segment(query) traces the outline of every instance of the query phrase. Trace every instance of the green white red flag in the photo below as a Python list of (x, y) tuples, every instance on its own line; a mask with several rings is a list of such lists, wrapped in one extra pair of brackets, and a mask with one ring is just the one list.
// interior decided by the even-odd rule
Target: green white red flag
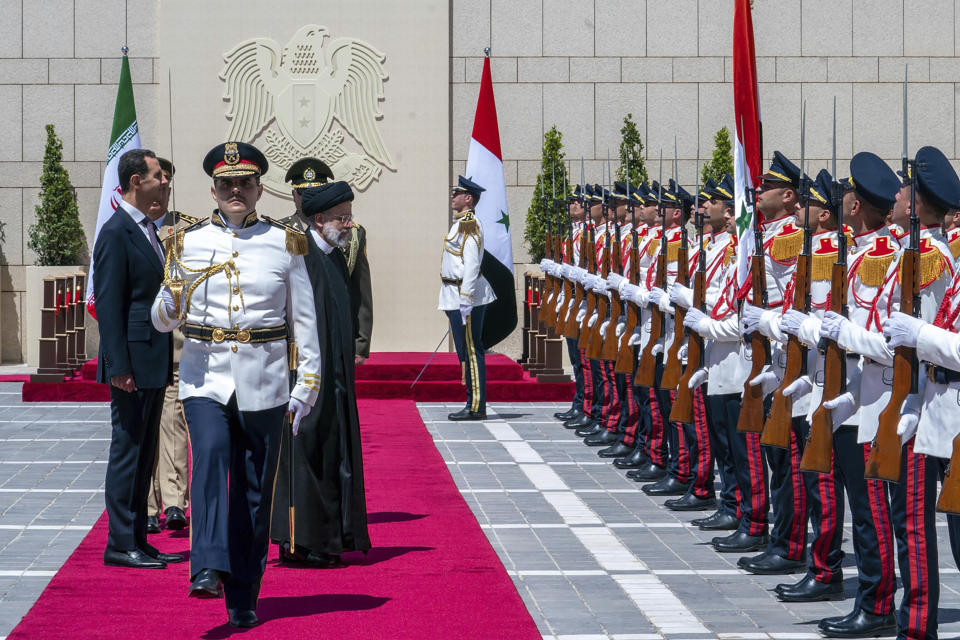
[[(125, 52), (122, 59), (120, 78), (110, 139), (106, 156), (106, 165), (103, 178), (98, 215), (92, 247), (95, 243), (101, 227), (117, 208), (121, 200), (121, 193), (117, 169), (119, 157), (129, 150), (141, 147), (129, 62)], [(86, 306), (89, 313), (95, 318), (93, 282), (93, 263), (92, 257), (87, 279)]]

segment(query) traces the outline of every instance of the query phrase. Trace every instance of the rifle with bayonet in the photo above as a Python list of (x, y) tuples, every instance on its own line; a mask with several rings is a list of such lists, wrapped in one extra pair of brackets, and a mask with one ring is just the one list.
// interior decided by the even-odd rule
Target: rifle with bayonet
[[(550, 205), (550, 201), (546, 198), (543, 182), (546, 176), (541, 176), (541, 202), (546, 223), (546, 228), (544, 241), (545, 253), (545, 257), (550, 260), (554, 260), (554, 242), (552, 230), (552, 211)], [(552, 313), (554, 299), (548, 295), (541, 297), (539, 309), (539, 323), (547, 327), (551, 326), (552, 317), (555, 316), (555, 309)], [(551, 274), (545, 274), (545, 280), (546, 286), (542, 287), (549, 292), (553, 290), (554, 278)]]
[[(772, 395), (771, 405), (761, 434), (761, 444), (789, 449), (791, 440), (793, 397), (784, 395), (784, 390), (801, 376), (807, 375), (807, 366), (808, 349), (795, 335), (788, 335), (786, 350), (786, 364), (782, 381)], [(802, 107), (801, 128), (801, 154), (800, 158), (801, 176), (798, 190), (800, 199), (804, 202), (803, 244), (801, 252), (798, 257), (794, 278), (793, 309), (808, 314), (811, 308), (812, 235), (810, 227), (810, 177), (804, 172), (805, 150), (805, 102)]]
[[(833, 266), (831, 275), (830, 310), (847, 316), (847, 244), (843, 226), (843, 211), (842, 207), (843, 189), (836, 176), (836, 100), (834, 100), (833, 151), (832, 169), (833, 178), (831, 199), (839, 204), (838, 211), (837, 246), (838, 250), (837, 261)], [(821, 402), (811, 418), (811, 427), (800, 465), (801, 470), (810, 471), (827, 474), (833, 470), (833, 421), (832, 410), (825, 408)], [(846, 391), (846, 354), (836, 341), (822, 339), (818, 346), (824, 358), (823, 399), (828, 400), (834, 399)], [(897, 427), (894, 423), (894, 434)]]
[[(616, 332), (617, 325), (623, 310), (623, 306), (619, 291), (614, 289), (609, 291), (611, 296), (610, 309), (610, 318), (603, 336), (602, 360), (612, 362), (617, 360), (619, 349), (619, 337)], [(613, 222), (615, 230), (614, 237), (611, 241), (610, 264), (608, 271), (613, 270), (623, 276), (621, 230), (616, 200), (613, 204)], [(611, 187), (613, 183), (610, 172), (609, 157), (608, 153), (608, 163), (607, 172), (611, 179)], [(629, 198), (629, 185), (627, 185), (627, 195)], [(608, 225), (607, 233), (609, 239), (610, 233)]]
[[(663, 333), (664, 315), (658, 306), (654, 305), (650, 307), (651, 321), (649, 340), (642, 350), (636, 375), (634, 381), (635, 385), (640, 386), (653, 387), (655, 383), (656, 356), (653, 351)], [(660, 181), (658, 185), (657, 201), (658, 215), (662, 217), (661, 236), (659, 240), (659, 250), (654, 281), (654, 286), (661, 288), (665, 287), (667, 262), (666, 230), (667, 224), (662, 198), (662, 148), (660, 154)]]
[[(889, 402), (878, 417), (878, 427), (865, 468), (865, 478), (899, 482), (901, 463), (901, 438), (897, 433), (902, 407), (908, 395), (918, 392), (918, 376), (919, 366), (915, 348), (902, 346), (894, 349), (892, 387)], [(903, 130), (902, 171), (905, 180), (911, 181), (909, 244), (900, 257), (900, 312), (916, 317), (920, 316), (920, 222), (916, 212), (916, 163), (908, 159), (907, 81), (905, 71), (903, 94)]]
[[(664, 359), (664, 369), (660, 385), (661, 389), (672, 390), (676, 389), (683, 374), (683, 366), (680, 353), (685, 335), (685, 328), (682, 324), (687, 311), (677, 304), (674, 308), (674, 337)], [(677, 272), (676, 281), (685, 287), (689, 286), (689, 263), (687, 230), (685, 222), (685, 209), (687, 204), (679, 193), (680, 186), (678, 180), (676, 140), (675, 138), (674, 181), (678, 190), (677, 196), (681, 213), (680, 220), (680, 243), (677, 260)], [(699, 182), (697, 188), (697, 204), (699, 199)]]
[[(574, 231), (569, 209), (570, 205), (570, 199), (567, 192), (567, 173), (565, 169), (563, 177), (562, 203), (565, 208), (566, 217), (567, 237), (562, 242), (561, 258), (563, 263), (573, 266), (573, 241)], [(574, 289), (573, 282), (568, 278), (560, 278), (563, 301), (562, 306), (557, 306), (556, 327), (557, 333), (565, 336), (567, 324), (571, 311), (571, 302), (574, 296)]]
[[(556, 330), (558, 326), (558, 315), (561, 310), (559, 306), (564, 282), (563, 278), (558, 275), (553, 275), (553, 286), (551, 292), (551, 302), (547, 325), (553, 331), (547, 332), (552, 336), (556, 335)], [(556, 197), (556, 171), (554, 167), (552, 189), (553, 193), (552, 204), (554, 211), (554, 215), (557, 221), (557, 232), (554, 236), (554, 241), (555, 245), (553, 249), (555, 262), (562, 263), (563, 259), (563, 234), (560, 229), (559, 222), (560, 218), (559, 209), (561, 201)], [(564, 298), (565, 303), (568, 299)]]
[[(595, 233), (595, 227), (590, 210), (592, 206), (585, 206), (585, 220), (583, 252), (585, 256), (584, 267), (590, 276), (594, 275), (597, 269)], [(598, 295), (594, 290), (585, 288), (584, 293), (587, 302), (584, 316), (579, 326), (579, 335), (578, 348), (585, 351), (589, 348), (591, 338), (591, 329), (589, 325), (589, 320), (597, 309), (598, 301)]]
[[(640, 315), (637, 305), (630, 300), (625, 303), (626, 309), (626, 316), (625, 329), (620, 339), (618, 353), (614, 368), (615, 373), (632, 374), (636, 366), (637, 359), (634, 345), (630, 345), (629, 341), (639, 323)], [(639, 268), (639, 237), (636, 226), (634, 198), (629, 183), (629, 160), (628, 160), (627, 178), (628, 210), (631, 221), (631, 239), (629, 281), (632, 284), (637, 284)]]
[[(759, 376), (770, 362), (770, 342), (757, 330), (744, 337), (750, 343), (752, 367), (745, 382), (737, 429), (740, 433), (757, 433), (762, 431), (764, 419), (763, 394), (762, 385), (751, 385), (750, 381)], [(751, 259), (751, 290), (753, 304), (765, 309), (768, 303), (765, 268), (765, 259), (763, 243), (763, 235), (759, 222), (759, 212), (756, 205), (756, 189), (748, 189), (746, 195), (753, 212), (752, 220), (754, 239), (754, 253)]]
[[(687, 364), (677, 384), (677, 391), (669, 418), (670, 421), (691, 424), (693, 420), (693, 399), (694, 390), (688, 386), (693, 374), (701, 367), (704, 351), (704, 342), (702, 336), (691, 330), (687, 330), (674, 340), (682, 340), (684, 334), (688, 337)], [(694, 278), (693, 297), (693, 306), (702, 312), (706, 313), (706, 258), (704, 244), (704, 236), (705, 216), (699, 213), (700, 187), (698, 180), (695, 194), (694, 219), (697, 231), (698, 241), (697, 268)], [(682, 316), (675, 320), (677, 327), (684, 328)], [(676, 306), (678, 312), (682, 307)]]
[[(597, 320), (591, 331), (589, 346), (587, 350), (587, 357), (594, 359), (602, 360), (603, 352), (603, 342), (604, 336), (601, 329), (609, 314), (610, 302), (605, 292), (600, 290), (597, 294)], [(604, 223), (604, 239), (599, 276), (605, 281), (610, 272), (611, 252), (610, 240), (611, 240), (610, 226), (608, 218), (609, 214), (609, 204), (607, 200), (607, 190), (604, 178), (600, 187), (601, 193), (601, 210)]]
[[(578, 279), (574, 285), (574, 298), (573, 305), (568, 313), (566, 323), (562, 333), (566, 338), (578, 339), (580, 334), (580, 324), (577, 319), (580, 307), (584, 300), (586, 294), (582, 283)], [(579, 244), (579, 256), (576, 264), (579, 269), (586, 269), (586, 241), (587, 235), (586, 196), (586, 187), (584, 179), (584, 162), (581, 156), (581, 168), (579, 204), (584, 215)]]

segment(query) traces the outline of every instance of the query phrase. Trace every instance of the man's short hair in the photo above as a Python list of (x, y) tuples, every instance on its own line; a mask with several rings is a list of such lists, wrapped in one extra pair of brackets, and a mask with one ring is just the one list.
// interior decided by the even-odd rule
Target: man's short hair
[(118, 166), (117, 168), (121, 193), (127, 193), (130, 188), (130, 181), (133, 175), (137, 175), (144, 176), (147, 172), (147, 167), (146, 158), (156, 158), (155, 153), (147, 149), (133, 149), (122, 154), (118, 161)]

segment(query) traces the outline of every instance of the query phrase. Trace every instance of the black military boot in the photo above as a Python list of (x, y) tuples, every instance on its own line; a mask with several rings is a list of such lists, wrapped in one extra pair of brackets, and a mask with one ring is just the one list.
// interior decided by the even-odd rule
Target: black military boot
[(620, 469), (638, 469), (648, 463), (649, 459), (642, 447), (638, 442), (631, 452), (625, 457), (614, 460), (613, 465)]
[(859, 608), (853, 614), (835, 622), (825, 622), (820, 625), (820, 631), (824, 636), (836, 638), (851, 638), (870, 637), (879, 635), (883, 632), (896, 630), (897, 623), (893, 613), (882, 615), (873, 614)]
[(620, 435), (605, 429), (603, 431), (585, 438), (583, 443), (589, 446), (608, 446), (619, 442)]
[(653, 463), (649, 460), (644, 466), (627, 472), (626, 476), (631, 479), (638, 482), (651, 482), (661, 480), (666, 474), (666, 469)]
[(453, 421), (468, 421), (485, 420), (487, 416), (485, 412), (478, 412), (472, 411), (467, 408), (465, 408), (459, 411), (448, 415), (448, 420)]
[(599, 451), (598, 456), (602, 458), (620, 458), (633, 452), (634, 449), (624, 444), (621, 440), (617, 440), (614, 444)]
[(582, 438), (598, 434), (607, 429), (598, 421), (594, 421), (584, 428), (576, 430), (575, 435)]
[(580, 429), (594, 422), (593, 418), (584, 413), (579, 415), (578, 417), (572, 418), (564, 422), (563, 426), (570, 429)]
[(556, 412), (553, 414), (556, 419), (563, 421), (571, 420), (576, 418), (582, 415), (582, 411), (578, 409), (572, 408), (564, 412)]

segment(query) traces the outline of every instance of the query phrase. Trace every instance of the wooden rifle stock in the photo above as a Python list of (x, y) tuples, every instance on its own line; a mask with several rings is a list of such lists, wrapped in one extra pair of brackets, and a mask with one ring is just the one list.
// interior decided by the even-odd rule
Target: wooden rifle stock
[[(549, 312), (546, 323), (547, 327), (557, 329), (558, 325), (557, 323), (558, 319), (560, 294), (563, 290), (564, 279), (558, 276), (553, 276), (552, 294)], [(555, 238), (554, 257), (555, 261), (562, 262), (563, 250), (562, 252), (563, 243), (562, 239), (559, 235)]]
[[(579, 335), (578, 348), (581, 350), (586, 350), (590, 344), (591, 334), (588, 324), (591, 317), (597, 306), (597, 296), (595, 292), (584, 290), (587, 302), (586, 307), (586, 312), (579, 326)], [(589, 273), (593, 273), (596, 269), (595, 244), (592, 228), (588, 233), (584, 231), (588, 238), (584, 248), (586, 260), (586, 269)]]
[[(550, 326), (550, 309), (554, 300), (548, 300), (549, 292), (546, 297), (541, 298), (538, 318), (540, 325)], [(550, 259), (554, 259), (553, 242), (553, 236), (551, 232), (547, 230), (545, 237), (546, 258)], [(553, 276), (544, 273), (544, 278), (547, 292), (552, 291), (553, 287)]]
[[(611, 293), (610, 312), (609, 321), (605, 332), (602, 338), (602, 349), (601, 360), (613, 362), (617, 360), (618, 356), (619, 346), (618, 337), (616, 333), (616, 328), (623, 310), (620, 295), (618, 291), (612, 289)], [(613, 268), (617, 268), (622, 272), (622, 263), (620, 245), (620, 241), (613, 243), (612, 260), (613, 267), (608, 266), (608, 273)]]
[[(580, 282), (576, 282), (573, 286), (574, 294), (574, 303), (568, 314), (563, 333), (565, 338), (578, 339), (580, 332), (580, 325), (576, 320), (580, 306), (583, 302), (585, 294), (584, 287)], [(579, 261), (578, 267), (583, 268), (585, 261), (585, 249), (587, 232), (585, 228), (581, 231)], [(571, 260), (573, 260), (573, 254), (571, 250)]]
[[(649, 340), (642, 351), (636, 375), (634, 381), (634, 385), (652, 387), (655, 383), (656, 355), (652, 352), (663, 333), (664, 313), (655, 305), (651, 307), (651, 324)], [(655, 287), (663, 288), (666, 278), (666, 234), (662, 233), (660, 240), (660, 253), (658, 257), (657, 268), (655, 276)]]
[[(812, 415), (811, 427), (800, 465), (801, 470), (827, 474), (833, 471), (833, 420), (832, 411), (821, 404)], [(835, 398), (844, 392), (846, 382), (845, 351), (834, 341), (827, 341), (824, 356), (824, 366), (823, 399), (828, 400)], [(841, 313), (846, 305), (846, 267), (839, 260), (833, 267), (831, 278), (830, 307), (836, 313)]]
[[(660, 386), (661, 389), (671, 390), (676, 389), (683, 374), (683, 366), (680, 356), (680, 352), (685, 335), (683, 323), (686, 312), (682, 307), (676, 306), (674, 310), (674, 336), (670, 347), (665, 356), (663, 373)], [(685, 286), (689, 285), (688, 251), (686, 242), (682, 242), (678, 252), (677, 281)]]
[[(597, 321), (591, 329), (590, 327), (589, 344), (587, 350), (587, 357), (593, 359), (601, 359), (603, 347), (603, 336), (600, 330), (603, 323), (607, 318), (609, 311), (609, 300), (605, 294), (599, 292), (595, 294), (596, 301)], [(605, 245), (603, 252), (601, 261), (602, 265), (600, 276), (605, 279), (609, 272), (610, 254), (609, 248)]]
[[(670, 422), (678, 422), (690, 424), (693, 422), (693, 400), (694, 390), (690, 389), (689, 383), (694, 373), (701, 367), (704, 350), (704, 342), (702, 337), (694, 331), (686, 331), (689, 338), (688, 343), (687, 364), (677, 386), (677, 391), (669, 418)], [(704, 270), (698, 270), (694, 276), (694, 307), (700, 309), (704, 305), (706, 284)], [(705, 259), (705, 256), (701, 250), (699, 260)], [(677, 325), (683, 327), (682, 320)]]
[(960, 434), (954, 437), (952, 453), (936, 506), (936, 511), (952, 514), (960, 514)]
[[(903, 404), (912, 390), (916, 363), (916, 352), (914, 348), (898, 347), (894, 350), (893, 375), (891, 395), (887, 405), (878, 417), (878, 427), (865, 468), (865, 478), (899, 482), (901, 463), (901, 437), (896, 434)], [(915, 292), (917, 270), (919, 266), (919, 250), (912, 247), (903, 252), (901, 259), (902, 266), (900, 311), (913, 315), (912, 303)]]
[[(790, 449), (790, 437), (792, 426), (792, 413), (793, 397), (784, 395), (784, 390), (802, 375), (807, 352), (800, 340), (795, 336), (789, 334), (786, 349), (786, 366), (781, 383), (773, 393), (770, 409), (763, 427), (760, 444), (786, 449)], [(794, 280), (794, 294), (792, 309), (805, 312), (805, 299), (810, 288), (811, 268), (812, 256), (808, 253), (803, 253), (798, 257)]]
[[(614, 366), (615, 373), (628, 374), (633, 374), (637, 363), (637, 359), (634, 345), (628, 345), (629, 341), (639, 323), (640, 315), (639, 309), (635, 303), (629, 301), (625, 303), (627, 308), (625, 330), (619, 344), (619, 352)], [(629, 282), (636, 285), (638, 278), (638, 266), (639, 258), (638, 237), (634, 231), (633, 236), (630, 257), (630, 269)]]
[[(560, 278), (561, 282), (560, 286), (563, 293), (563, 298), (564, 302), (561, 308), (559, 305), (556, 310), (556, 330), (559, 335), (566, 336), (569, 319), (570, 303), (574, 298), (574, 288), (571, 280), (564, 278)], [(569, 262), (566, 264), (572, 264), (573, 249), (572, 238), (572, 229), (571, 234), (564, 243)]]
[[(737, 428), (737, 432), (748, 433), (757, 433), (762, 431), (764, 419), (763, 394), (762, 385), (751, 386), (750, 381), (761, 374), (769, 356), (769, 344), (766, 338), (761, 335), (759, 331), (751, 333), (751, 370), (744, 384), (744, 390)], [(752, 296), (754, 301), (761, 301), (765, 284), (765, 269), (764, 258), (762, 254), (751, 257)]]

